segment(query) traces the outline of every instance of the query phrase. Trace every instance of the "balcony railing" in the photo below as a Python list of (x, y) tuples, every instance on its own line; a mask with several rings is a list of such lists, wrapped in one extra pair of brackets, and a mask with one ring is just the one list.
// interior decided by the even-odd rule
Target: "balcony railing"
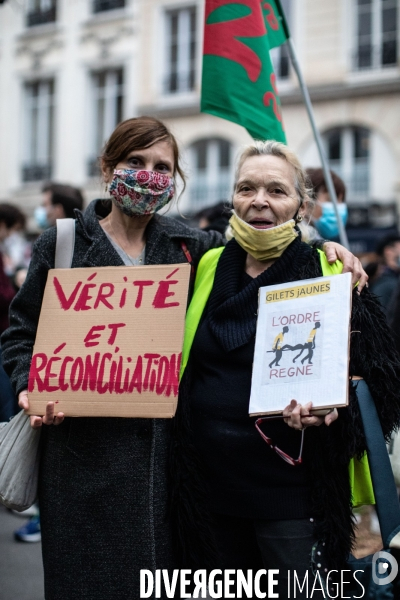
[(27, 27), (38, 25), (54, 22), (56, 21), (56, 7), (55, 5), (50, 8), (44, 11), (38, 10), (31, 12), (27, 13)]
[(125, 0), (93, 0), (93, 12), (96, 13), (125, 7)]
[(24, 182), (37, 181), (46, 180), (51, 179), (52, 168), (52, 164), (36, 164), (32, 165), (26, 165), (22, 167), (22, 178)]

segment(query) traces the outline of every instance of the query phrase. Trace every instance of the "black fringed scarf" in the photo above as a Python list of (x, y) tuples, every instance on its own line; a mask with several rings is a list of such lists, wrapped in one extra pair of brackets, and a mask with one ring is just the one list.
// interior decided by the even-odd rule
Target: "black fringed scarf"
[[(296, 280), (306, 265), (312, 258), (313, 250), (297, 237), (275, 263), (253, 280), (243, 287), (242, 282), (247, 254), (234, 239), (229, 242), (221, 256), (217, 266), (213, 288), (208, 301), (208, 313), (210, 328), (226, 352), (228, 352), (246, 344), (255, 335), (256, 331), (258, 304), (258, 291), (260, 287), (282, 283)], [(323, 275), (320, 269), (319, 275)]]

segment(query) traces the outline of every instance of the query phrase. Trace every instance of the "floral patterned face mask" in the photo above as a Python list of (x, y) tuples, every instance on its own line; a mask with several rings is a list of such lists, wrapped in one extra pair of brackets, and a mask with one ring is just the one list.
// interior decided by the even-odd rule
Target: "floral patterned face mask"
[(116, 169), (114, 172), (112, 181), (109, 190), (115, 205), (125, 214), (129, 216), (154, 214), (171, 201), (175, 192), (175, 187), (173, 178), (167, 175), (153, 171), (125, 169)]

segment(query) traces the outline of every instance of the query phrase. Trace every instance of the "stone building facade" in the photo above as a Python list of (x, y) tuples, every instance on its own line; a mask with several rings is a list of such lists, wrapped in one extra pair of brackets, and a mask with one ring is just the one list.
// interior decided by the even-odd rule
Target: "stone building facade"
[[(238, 125), (199, 112), (204, 0), (6, 0), (0, 9), (0, 198), (18, 202), (30, 213), (40, 200), (40, 188), (45, 178), (71, 183), (84, 189), (87, 200), (104, 194), (95, 164), (101, 145), (119, 120), (141, 114), (157, 115), (170, 125), (184, 149), (184, 163), (189, 176), (189, 186), (181, 201), (181, 211), (191, 213), (230, 196), (235, 157), (241, 145), (251, 140), (246, 131)], [(317, 123), (322, 135), (331, 166), (346, 180), (352, 225), (360, 227), (388, 227), (396, 223), (396, 208), (400, 202), (400, 0), (319, 0), (283, 0), (299, 60), (312, 98)], [(301, 157), (305, 166), (319, 166), (319, 161), (303, 102), (284, 46), (273, 51), (288, 143)]]

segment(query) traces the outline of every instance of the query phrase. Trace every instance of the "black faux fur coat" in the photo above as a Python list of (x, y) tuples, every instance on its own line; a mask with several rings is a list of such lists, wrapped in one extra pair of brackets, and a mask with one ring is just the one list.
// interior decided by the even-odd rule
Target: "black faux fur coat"
[[(315, 535), (318, 540), (325, 542), (326, 562), (330, 569), (344, 570), (353, 544), (355, 523), (353, 519), (348, 467), (350, 459), (355, 456), (360, 457), (366, 449), (366, 444), (354, 387), (349, 383), (349, 407), (339, 409), (339, 417), (331, 426), (311, 427), (307, 429), (307, 453), (304, 457), (304, 464), (309, 466), (312, 484), (312, 513), (315, 518)], [(212, 529), (206, 507), (207, 501), (201, 475), (201, 467), (195, 452), (191, 446), (190, 391), (193, 371), (190, 359), (181, 384), (171, 463), (171, 476), (174, 480), (172, 504), (179, 547), (183, 564), (190, 568), (217, 568), (217, 564), (213, 548)], [(376, 404), (383, 431), (387, 440), (400, 423), (400, 363), (391, 334), (378, 301), (365, 287), (360, 295), (353, 291), (350, 357), (350, 376), (362, 376), (367, 383)], [(276, 283), (319, 277), (322, 273), (317, 250), (308, 248), (305, 254), (306, 260), (283, 269), (282, 281)], [(284, 263), (284, 254), (275, 264)]]

